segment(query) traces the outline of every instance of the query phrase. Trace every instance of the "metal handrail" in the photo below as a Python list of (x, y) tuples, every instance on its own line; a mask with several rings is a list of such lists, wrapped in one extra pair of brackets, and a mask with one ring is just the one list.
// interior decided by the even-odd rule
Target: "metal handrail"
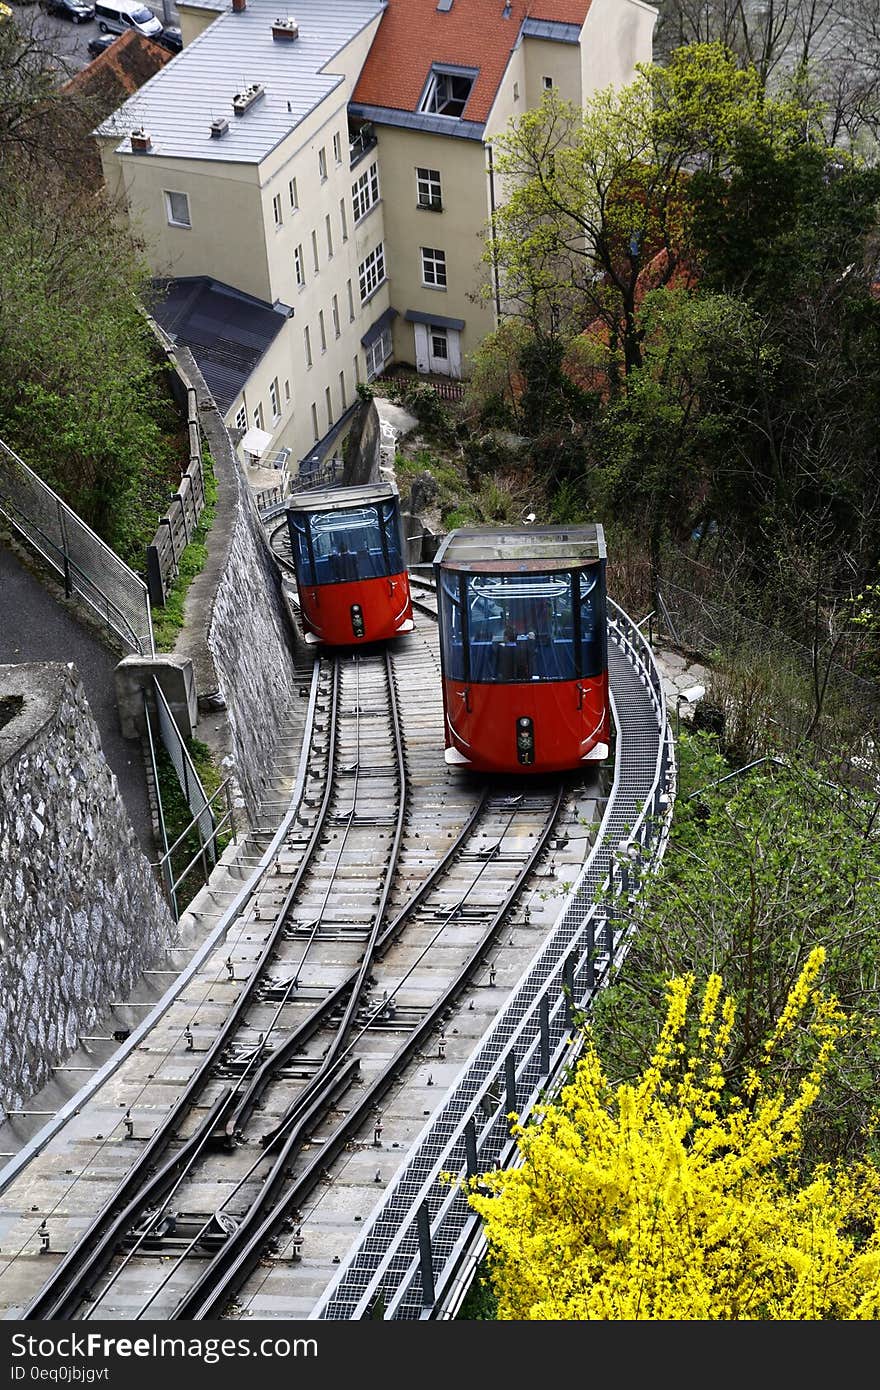
[[(144, 603), (145, 633), (143, 638), (135, 631), (126, 615), (95, 579), (79, 566), (66, 549), (45, 533), (41, 526), (3, 490), (0, 477), (0, 511), (16, 529), (63, 577), (67, 596), (75, 592), (140, 655), (154, 655), (155, 648), (147, 588), (143, 581), (54, 491), (1, 439), (0, 450), (31, 478), (59, 510), (59, 523), (64, 531), (62, 517), (70, 516), (86, 539), (112, 562), (142, 594)], [(102, 613), (101, 607), (82, 586), (75, 588), (71, 583), (72, 572), (101, 599), (107, 611)], [(36, 532), (49, 554), (28, 532)], [(117, 622), (111, 622), (110, 609), (116, 617)], [(145, 637), (147, 649), (144, 653)]]

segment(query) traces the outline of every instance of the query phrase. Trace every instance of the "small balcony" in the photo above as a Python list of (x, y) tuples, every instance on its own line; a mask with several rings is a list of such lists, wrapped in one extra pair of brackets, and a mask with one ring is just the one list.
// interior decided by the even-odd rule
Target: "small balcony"
[(365, 122), (355, 130), (349, 127), (350, 152), (350, 169), (352, 169), (378, 144), (374, 126), (369, 122)]

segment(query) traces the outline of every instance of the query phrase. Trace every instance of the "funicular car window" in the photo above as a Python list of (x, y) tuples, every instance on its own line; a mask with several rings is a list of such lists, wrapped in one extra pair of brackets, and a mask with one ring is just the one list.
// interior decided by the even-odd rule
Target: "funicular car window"
[(604, 634), (602, 628), (602, 614), (599, 610), (601, 594), (599, 583), (599, 571), (596, 567), (579, 572), (579, 589), (582, 667), (581, 674), (585, 676), (596, 676), (603, 670), (605, 661), (604, 644)]
[(467, 587), (468, 650), (471, 681), (492, 683), (573, 680), (577, 675), (572, 613), (572, 576), (570, 572), (546, 573), (529, 572), (524, 574), (483, 574), (469, 577)]
[(387, 573), (378, 514), (374, 505), (360, 508), (313, 515), (311, 519), (311, 535), (319, 583), (348, 582), (382, 577)]
[(441, 619), (441, 641), (446, 678), (454, 680), (466, 680), (465, 654), (460, 591), (460, 577), (458, 573), (441, 572), (440, 577), (441, 599), (440, 605)]
[(306, 529), (306, 520), (301, 514), (291, 517), (290, 533), (296, 572), (300, 582), (311, 585), (316, 582), (309, 551)]
[(388, 553), (389, 573), (394, 574), (401, 573), (405, 567), (403, 558), (399, 514), (396, 507), (392, 501), (386, 501), (381, 504), (382, 521)]

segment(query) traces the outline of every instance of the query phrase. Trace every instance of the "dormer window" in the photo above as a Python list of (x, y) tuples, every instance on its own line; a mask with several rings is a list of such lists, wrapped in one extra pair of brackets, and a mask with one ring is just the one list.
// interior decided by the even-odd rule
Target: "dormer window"
[(478, 72), (473, 69), (439, 67), (433, 66), (419, 108), (422, 113), (458, 118), (462, 116)]

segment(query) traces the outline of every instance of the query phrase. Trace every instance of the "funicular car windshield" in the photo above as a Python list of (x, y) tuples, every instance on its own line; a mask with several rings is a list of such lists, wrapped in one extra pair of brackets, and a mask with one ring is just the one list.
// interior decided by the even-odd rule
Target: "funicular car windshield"
[(600, 673), (605, 656), (598, 567), (572, 571), (469, 574), (449, 571), (442, 573), (442, 643), (447, 674), (451, 679), (487, 683), (566, 681)]
[(374, 579), (401, 573), (404, 569), (398, 514), (394, 501), (390, 499), (355, 508), (293, 513), (291, 530), (295, 564), (301, 583), (320, 585)]

